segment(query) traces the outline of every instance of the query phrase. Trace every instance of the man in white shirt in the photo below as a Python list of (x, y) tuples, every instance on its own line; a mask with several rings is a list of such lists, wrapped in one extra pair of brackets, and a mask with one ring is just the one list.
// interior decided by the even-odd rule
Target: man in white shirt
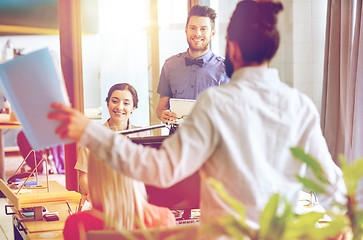
[(278, 11), (282, 10), (282, 4), (266, 1), (241, 1), (234, 12), (227, 30), (226, 68), (231, 80), (228, 84), (208, 89), (201, 93), (193, 110), (178, 131), (164, 141), (160, 149), (152, 149), (133, 144), (128, 138), (108, 132), (102, 125), (90, 121), (77, 111), (60, 104), (51, 105), (59, 112), (49, 113), (49, 118), (59, 120), (64, 124), (55, 131), (63, 138), (70, 138), (89, 148), (93, 155), (126, 175), (155, 186), (168, 187), (198, 171), (201, 177), (201, 192), (200, 203), (201, 222), (228, 214), (237, 215), (231, 207), (221, 199), (215, 190), (205, 181), (210, 176), (223, 184), (229, 195), (242, 202), (246, 209), (247, 221), (251, 227), (258, 228), (259, 216), (272, 194), (279, 192), (293, 203), (297, 203), (302, 186), (296, 179), (296, 174), (305, 175), (306, 166), (293, 158), (289, 148), (298, 146), (319, 160), (331, 185), (327, 190), (327, 195), (319, 199), (323, 206), (328, 206), (333, 201), (344, 202), (345, 187), (340, 169), (333, 162), (320, 128), (319, 114), (311, 100), (305, 95), (281, 82), (276, 69), (268, 68), (268, 63), (277, 51), (279, 40), (279, 34), (276, 27)]

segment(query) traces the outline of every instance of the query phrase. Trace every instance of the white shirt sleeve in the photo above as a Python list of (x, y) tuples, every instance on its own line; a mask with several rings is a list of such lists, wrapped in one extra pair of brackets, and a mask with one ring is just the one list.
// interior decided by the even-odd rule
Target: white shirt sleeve
[[(345, 196), (347, 192), (346, 187), (344, 181), (342, 177), (342, 172), (340, 168), (335, 164), (332, 158), (327, 145), (324, 137), (321, 130), (320, 123), (319, 113), (315, 109), (311, 110), (315, 113), (310, 115), (311, 119), (307, 120), (308, 124), (307, 129), (310, 129), (306, 133), (309, 133), (303, 141), (303, 147), (306, 153), (308, 153), (317, 159), (325, 173), (325, 175), (330, 184), (324, 186), (327, 193), (319, 195), (319, 202), (327, 209), (331, 208), (331, 203), (337, 202), (344, 205), (346, 201), (346, 197)], [(319, 183), (308, 168), (308, 177)]]
[(103, 126), (94, 122), (90, 122), (80, 140), (80, 145), (86, 146), (90, 150), (90, 154), (108, 163), (110, 166), (128, 176), (144, 182), (147, 184), (159, 187), (168, 187), (193, 174), (199, 169), (212, 153), (217, 143), (217, 139), (212, 136), (213, 123), (210, 119), (205, 107), (207, 103), (202, 101), (195, 106), (193, 112), (196, 112), (188, 117), (175, 133), (164, 141), (159, 150), (135, 144), (129, 139), (119, 134), (114, 134)]

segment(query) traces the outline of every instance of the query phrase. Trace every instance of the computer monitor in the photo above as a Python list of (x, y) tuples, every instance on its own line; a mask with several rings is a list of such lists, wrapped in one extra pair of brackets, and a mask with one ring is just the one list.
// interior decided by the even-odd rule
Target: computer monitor
[[(160, 206), (166, 207), (172, 210), (184, 210), (183, 219), (190, 218), (191, 209), (199, 209), (200, 191), (200, 177), (198, 171), (196, 173), (174, 185), (168, 188), (159, 188), (152, 186), (146, 185), (146, 189), (148, 194), (148, 201), (152, 204)], [(159, 148), (162, 142), (167, 136), (149, 136), (151, 137), (131, 138), (132, 141), (139, 144), (156, 148)]]

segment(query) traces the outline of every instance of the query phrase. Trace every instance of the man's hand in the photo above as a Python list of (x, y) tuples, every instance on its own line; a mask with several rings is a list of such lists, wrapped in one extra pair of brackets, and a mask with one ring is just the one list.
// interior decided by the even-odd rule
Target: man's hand
[(176, 121), (178, 119), (175, 113), (174, 113), (169, 110), (164, 110), (161, 115), (161, 120), (163, 123), (167, 123), (168, 121), (168, 123)]
[(61, 137), (61, 139), (69, 139), (73, 140), (77, 142), (79, 141), (84, 131), (90, 120), (80, 112), (72, 108), (60, 103), (52, 103), (50, 107), (56, 111), (52, 112), (47, 115), (48, 119), (56, 120), (62, 123), (56, 130), (55, 133)]

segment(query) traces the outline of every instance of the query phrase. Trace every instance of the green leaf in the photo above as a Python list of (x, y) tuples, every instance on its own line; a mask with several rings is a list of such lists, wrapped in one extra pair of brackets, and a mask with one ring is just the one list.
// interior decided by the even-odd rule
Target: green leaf
[(348, 165), (348, 164), (344, 155), (340, 154), (338, 156), (338, 161), (339, 159), (340, 166), (342, 169)]
[(298, 175), (296, 175), (297, 180), (302, 183), (304, 187), (314, 192), (319, 194), (323, 194), (326, 193), (325, 188), (321, 186), (312, 180), (308, 178), (302, 177)]
[(329, 182), (326, 178), (325, 173), (319, 162), (313, 157), (309, 154), (305, 153), (303, 149), (299, 147), (294, 147), (289, 149), (291, 150), (293, 156), (298, 160), (306, 164), (312, 171), (312, 172), (317, 179), (322, 183), (327, 184), (329, 184)]
[(346, 216), (342, 215), (338, 215), (340, 216), (335, 216), (333, 220), (326, 225), (326, 226), (321, 228), (315, 229), (314, 233), (316, 239), (320, 239), (325, 240), (330, 238), (335, 239), (337, 235), (341, 233), (345, 227), (349, 224), (349, 222)]
[(235, 217), (231, 215), (227, 215), (227, 216), (220, 217), (216, 219), (213, 219), (204, 224), (200, 226), (200, 228), (202, 235), (207, 237), (216, 238), (223, 235), (237, 239), (241, 237), (242, 236), (249, 236), (251, 239), (254, 235), (254, 233), (248, 228), (244, 225), (239, 222)]
[(272, 222), (276, 214), (278, 206), (279, 200), (279, 195), (277, 194), (275, 194), (271, 196), (269, 201), (265, 207), (263, 212), (261, 213), (260, 218), (260, 228), (259, 235), (262, 239), (265, 238), (268, 233), (269, 233)]
[(326, 213), (314, 212), (308, 212), (308, 213), (297, 215), (295, 220), (292, 224), (294, 225), (294, 228), (299, 228), (301, 227), (303, 229), (309, 227), (313, 227), (318, 220), (322, 218), (325, 214)]
[(288, 227), (285, 232), (283, 240), (289, 240), (294, 239), (305, 240), (303, 239), (310, 240), (324, 240), (335, 237), (346, 225), (346, 221), (338, 221), (336, 220), (327, 226), (334, 226), (329, 228), (325, 227), (320, 228), (316, 226), (316, 222), (323, 217), (324, 213), (310, 212), (309, 213), (298, 215), (291, 221), (289, 221)]
[(356, 221), (357, 225), (361, 226), (362, 228), (363, 226), (362, 227), (363, 222), (363, 211), (357, 211), (356, 214)]
[(223, 185), (223, 184), (212, 178), (209, 178), (208, 177), (207, 182), (212, 185), (222, 199), (231, 206), (234, 211), (244, 220), (245, 218), (245, 211), (244, 207), (240, 202), (229, 195), (226, 191)]
[(323, 215), (322, 213), (311, 212), (301, 215), (299, 215), (290, 223), (288, 228), (284, 236), (286, 240), (291, 239), (314, 239), (314, 235), (315, 225), (317, 222)]
[(342, 168), (343, 176), (347, 189), (349, 197), (350, 196), (356, 195), (358, 184), (360, 180), (363, 176), (363, 158), (355, 160), (352, 165), (348, 165), (344, 157), (345, 156), (340, 155), (339, 158)]
[(269, 201), (260, 216), (260, 230), (258, 234), (260, 239), (282, 239), (285, 233), (288, 224), (291, 220), (293, 218), (294, 214), (291, 208), (291, 205), (287, 202), (285, 198), (281, 197), (278, 193), (271, 196)]

